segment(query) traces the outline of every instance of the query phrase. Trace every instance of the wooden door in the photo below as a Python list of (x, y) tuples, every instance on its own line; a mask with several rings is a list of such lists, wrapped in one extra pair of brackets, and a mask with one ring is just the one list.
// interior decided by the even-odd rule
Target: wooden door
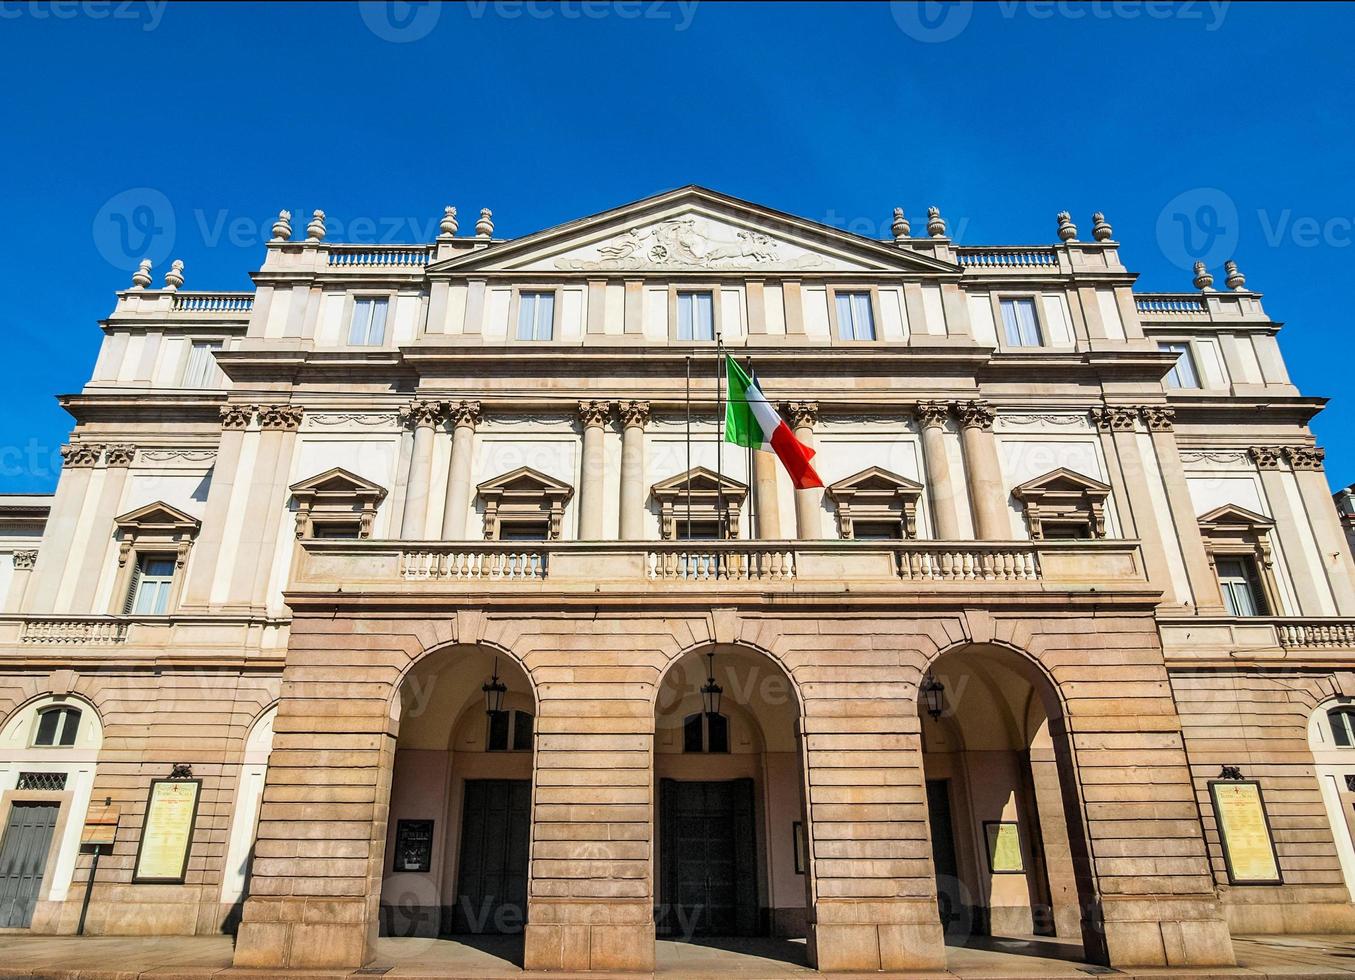
[(456, 933), (490, 933), (499, 934), (520, 932), (526, 920), (530, 831), (531, 780), (469, 780), (465, 783), (457, 893), (451, 916), (450, 931)]
[(661, 934), (673, 936), (746, 936), (759, 934), (760, 918), (757, 895), (756, 844), (752, 780), (747, 778), (727, 781), (660, 781), (660, 894), (662, 904), (655, 921)]
[(14, 802), (11, 806), (9, 817), (0, 846), (0, 927), (29, 928), (45, 872), (48, 855), (59, 811), (59, 804), (42, 802)]

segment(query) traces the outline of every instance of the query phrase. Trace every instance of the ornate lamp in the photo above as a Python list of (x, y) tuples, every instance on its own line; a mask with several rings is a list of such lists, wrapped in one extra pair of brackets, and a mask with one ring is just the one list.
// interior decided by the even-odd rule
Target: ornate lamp
[(708, 677), (706, 682), (700, 689), (706, 715), (711, 716), (718, 715), (723, 689), (715, 680), (713, 673), (713, 652), (708, 655)]
[(494, 661), (494, 667), (491, 679), (482, 685), (482, 691), (485, 697), (486, 713), (490, 715), (494, 715), (502, 710), (503, 699), (508, 687), (499, 679), (497, 672), (497, 656)]
[(921, 688), (924, 706), (930, 717), (934, 720), (938, 719), (945, 709), (944, 695), (945, 689), (943, 684), (930, 675), (928, 675)]

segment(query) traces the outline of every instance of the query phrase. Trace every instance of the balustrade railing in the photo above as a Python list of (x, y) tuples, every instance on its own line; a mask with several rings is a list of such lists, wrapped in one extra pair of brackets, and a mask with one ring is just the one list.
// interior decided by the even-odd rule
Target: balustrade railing
[(177, 312), (230, 313), (247, 313), (253, 310), (254, 293), (227, 292), (175, 292), (172, 302), (172, 309)]
[(401, 551), (400, 577), (407, 580), (451, 580), (472, 581), (544, 579), (546, 575), (547, 561), (544, 547), (529, 547), (518, 545), (507, 547), (488, 543), (482, 546), (435, 548)]
[(127, 622), (99, 617), (85, 618), (30, 618), (23, 621), (20, 636), (21, 642), (36, 644), (88, 645), (109, 645), (125, 642), (127, 635)]
[(1292, 622), (1276, 621), (1275, 625), (1280, 645), (1287, 648), (1355, 648), (1355, 620), (1333, 620), (1327, 621)]
[(1034, 581), (1041, 578), (1036, 550), (1006, 545), (991, 545), (911, 542), (905, 545), (894, 546), (900, 577), (910, 581)]
[(1140, 313), (1152, 315), (1206, 315), (1209, 309), (1203, 298), (1197, 294), (1140, 294), (1135, 296), (1136, 309)]
[(376, 268), (416, 269), (426, 266), (429, 262), (434, 248), (428, 245), (396, 246), (330, 245), (327, 263), (330, 267), (363, 269)]
[(971, 246), (955, 248), (956, 256), (961, 266), (982, 268), (989, 270), (1029, 270), (1034, 269), (1047, 271), (1058, 267), (1059, 261), (1056, 250), (1051, 247), (1004, 247), (1000, 246), (986, 247)]
[(786, 580), (795, 578), (795, 552), (790, 547), (772, 547), (754, 542), (727, 544), (696, 545), (690, 542), (679, 542), (661, 547), (650, 547), (646, 557), (647, 575), (649, 579), (700, 581), (728, 580), (739, 581)]

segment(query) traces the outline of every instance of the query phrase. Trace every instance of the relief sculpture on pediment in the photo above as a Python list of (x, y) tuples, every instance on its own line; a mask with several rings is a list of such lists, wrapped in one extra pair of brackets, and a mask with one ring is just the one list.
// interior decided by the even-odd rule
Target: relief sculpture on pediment
[(556, 260), (556, 268), (581, 271), (626, 270), (654, 268), (677, 269), (701, 269), (767, 267), (795, 269), (819, 267), (825, 263), (823, 257), (812, 253), (786, 254), (782, 244), (764, 233), (750, 230), (720, 228), (723, 238), (707, 223), (696, 218), (669, 219), (651, 226), (631, 228), (623, 234), (599, 245), (594, 249), (595, 257), (562, 257)]

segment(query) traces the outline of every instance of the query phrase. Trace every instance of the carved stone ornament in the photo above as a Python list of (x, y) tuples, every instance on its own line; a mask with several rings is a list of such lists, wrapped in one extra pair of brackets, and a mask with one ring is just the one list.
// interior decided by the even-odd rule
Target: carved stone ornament
[(1322, 469), (1325, 456), (1325, 450), (1319, 447), (1290, 446), (1285, 448), (1284, 452), (1293, 470), (1307, 470), (1316, 471)]
[(646, 401), (630, 400), (620, 402), (618, 408), (623, 427), (627, 428), (634, 427), (644, 427), (650, 419), (650, 403)]
[(1279, 447), (1251, 447), (1248, 451), (1249, 456), (1258, 469), (1267, 470), (1281, 469), (1283, 450)]
[(1205, 263), (1201, 261), (1197, 261), (1194, 265), (1194, 276), (1193, 283), (1197, 289), (1204, 290), (1211, 290), (1214, 282), (1214, 277), (1207, 269)]
[(1095, 241), (1102, 242), (1112, 239), (1113, 235), (1113, 231), (1112, 227), (1106, 220), (1104, 213), (1098, 211), (1093, 214), (1093, 223), (1092, 234)]
[(307, 227), (307, 240), (316, 242), (324, 240), (326, 234), (325, 217), (325, 213), (321, 210), (313, 210), (313, 216)]
[(785, 402), (785, 412), (790, 418), (791, 429), (812, 428), (818, 423), (819, 407), (817, 402), (810, 401), (800, 402)]
[(921, 401), (916, 404), (916, 416), (919, 426), (923, 428), (932, 427), (944, 428), (950, 416), (950, 407), (947, 402), (935, 401)]
[(181, 259), (176, 259), (172, 262), (170, 270), (165, 274), (165, 289), (168, 291), (174, 291), (181, 287), (184, 283), (184, 263)]
[(444, 210), (444, 214), (440, 222), (440, 233), (439, 237), (446, 239), (455, 237), (458, 231), (457, 210), (454, 206), (446, 206)]
[(217, 454), (215, 449), (171, 448), (141, 449), (140, 456), (145, 462), (164, 462), (179, 461), (195, 463), (203, 463), (213, 461)]
[(99, 461), (104, 447), (99, 444), (76, 443), (63, 446), (60, 450), (64, 465), (70, 468), (95, 466)]
[(292, 234), (291, 217), (291, 211), (284, 209), (279, 212), (278, 217), (272, 227), (272, 240), (283, 242), (290, 240)]
[(944, 238), (946, 235), (946, 223), (941, 215), (939, 207), (935, 206), (928, 206), (928, 214), (927, 231), (930, 237), (935, 238)]
[(1076, 241), (1077, 231), (1077, 227), (1073, 222), (1070, 213), (1066, 211), (1058, 212), (1057, 219), (1057, 234), (1061, 241), (1066, 242), (1071, 242)]
[(133, 273), (132, 280), (134, 290), (142, 290), (148, 287), (152, 281), (151, 271), (153, 262), (149, 259), (142, 259), (139, 264), (138, 269)]
[(653, 268), (672, 269), (737, 269), (751, 266), (784, 269), (807, 269), (825, 265), (824, 256), (808, 252), (800, 252), (762, 232), (750, 229), (728, 229), (698, 217), (680, 217), (634, 227), (596, 247), (594, 258), (557, 258), (556, 268), (580, 271), (633, 270)]
[(578, 411), (580, 420), (584, 427), (601, 426), (607, 422), (611, 415), (612, 403), (606, 400), (581, 400), (578, 404)]
[(1150, 432), (1170, 432), (1174, 430), (1174, 421), (1176, 413), (1174, 409), (1162, 406), (1145, 406), (1140, 409), (1141, 415), (1147, 427)]
[(436, 427), (446, 416), (446, 405), (442, 401), (421, 399), (412, 402), (400, 410), (400, 417), (403, 425), (418, 427)]
[(1235, 261), (1229, 260), (1225, 262), (1225, 283), (1229, 289), (1236, 291), (1244, 291), (1246, 287), (1246, 276), (1239, 270)]
[(988, 402), (981, 400), (970, 400), (957, 404), (957, 413), (962, 428), (978, 428), (988, 431), (992, 430), (996, 417), (995, 413)]
[(219, 408), (222, 429), (243, 429), (247, 428), (257, 409), (253, 406), (239, 405), (226, 405)]
[(1093, 421), (1101, 431), (1134, 431), (1138, 412), (1134, 407), (1126, 406), (1103, 406), (1092, 408)]
[(278, 406), (261, 406), (258, 410), (260, 427), (265, 430), (287, 430), (294, 431), (300, 427), (304, 413), (303, 409), (298, 406), (276, 405)]
[(895, 208), (893, 214), (893, 219), (891, 227), (895, 242), (901, 242), (909, 238), (911, 231), (910, 224), (906, 217), (902, 208)]
[(32, 570), (35, 566), (38, 552), (35, 550), (15, 551), (12, 556), (13, 567), (17, 570)]
[(453, 426), (457, 428), (465, 427), (474, 428), (482, 421), (482, 414), (481, 403), (477, 400), (463, 400), (458, 402), (449, 403), (447, 407)]
[(106, 448), (105, 461), (108, 466), (126, 467), (132, 464), (136, 455), (136, 447), (132, 445), (111, 445)]
[(485, 239), (491, 238), (494, 230), (494, 225), (492, 219), (492, 211), (488, 208), (482, 208), (476, 226), (476, 234), (478, 238)]

